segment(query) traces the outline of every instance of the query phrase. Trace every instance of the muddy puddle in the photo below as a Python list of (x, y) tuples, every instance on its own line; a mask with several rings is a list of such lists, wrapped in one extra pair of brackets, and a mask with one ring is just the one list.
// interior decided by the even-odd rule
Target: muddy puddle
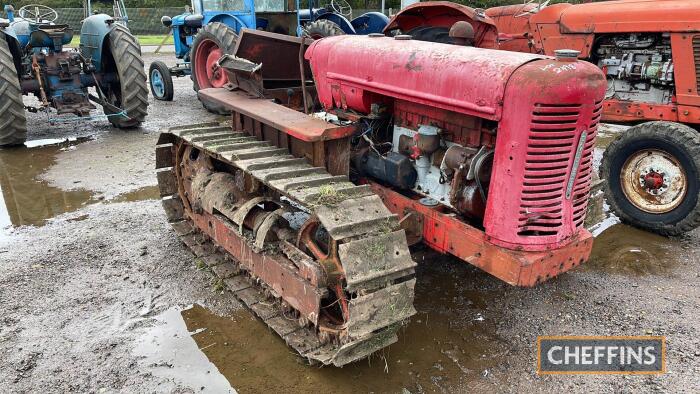
[[(65, 190), (51, 185), (47, 182), (39, 179), (41, 174), (55, 164), (57, 155), (63, 152), (74, 149), (78, 145), (91, 139), (89, 138), (70, 138), (64, 139), (39, 140), (28, 142), (26, 148), (0, 149), (0, 237), (10, 232), (13, 227), (22, 226), (41, 226), (50, 219), (61, 214), (76, 211), (89, 204), (99, 203), (103, 200), (91, 191), (83, 189)], [(123, 202), (158, 198), (157, 186), (149, 186), (117, 197), (107, 202)]]
[[(148, 355), (142, 365), (151, 365), (155, 374), (171, 374), (178, 377), (180, 384), (197, 389), (201, 376), (218, 376), (211, 381), (220, 384), (218, 374), (222, 374), (234, 389), (241, 393), (262, 392), (313, 392), (354, 393), (359, 392), (398, 393), (486, 391), (494, 391), (499, 382), (491, 374), (507, 357), (507, 343), (493, 335), (495, 317), (486, 312), (487, 301), (485, 292), (462, 290), (458, 283), (443, 273), (425, 273), (420, 275), (417, 289), (416, 306), (418, 313), (399, 334), (399, 342), (366, 359), (341, 368), (309, 366), (291, 352), (281, 339), (244, 308), (229, 316), (217, 316), (199, 304), (178, 312), (179, 317), (174, 316), (172, 309), (159, 318), (162, 324), (152, 328), (143, 342), (150, 345), (135, 351)], [(188, 347), (177, 352), (169, 351), (184, 334), (194, 341)], [(212, 365), (204, 362), (190, 363), (181, 359), (193, 357), (190, 352), (203, 355)], [(162, 334), (178, 326), (184, 326), (177, 336)], [(214, 392), (221, 388), (206, 386)], [(160, 343), (153, 338), (159, 338), (165, 342)]]
[(683, 259), (686, 246), (683, 242), (677, 239), (664, 237), (623, 224), (617, 224), (610, 227), (597, 236), (594, 243), (591, 257), (588, 263), (582, 265), (583, 269), (593, 269), (613, 273), (629, 275), (658, 275), (669, 274)]
[(600, 124), (596, 141), (596, 146), (603, 149), (609, 145), (613, 141), (624, 131), (629, 127), (627, 126), (611, 124), (604, 124)]

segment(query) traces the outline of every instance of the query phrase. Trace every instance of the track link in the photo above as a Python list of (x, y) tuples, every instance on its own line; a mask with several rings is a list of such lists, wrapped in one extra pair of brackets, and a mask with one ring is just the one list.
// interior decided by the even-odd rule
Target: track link
[[(243, 303), (300, 355), (313, 362), (341, 366), (362, 358), (397, 341), (397, 330), (415, 311), (413, 304), (415, 280), (414, 273), (415, 264), (411, 257), (403, 230), (399, 229), (398, 219), (367, 186), (352, 184), (345, 176), (333, 176), (323, 168), (310, 166), (306, 160), (291, 156), (286, 150), (216, 123), (206, 123), (169, 129), (160, 136), (156, 153), (156, 166), (163, 205), (175, 231), (182, 240)], [(194, 203), (193, 191), (182, 186), (188, 178), (180, 169), (191, 163), (177, 155), (188, 149), (197, 149), (198, 155), (204, 154), (211, 160), (235, 168), (264, 186), (265, 193), (252, 198), (242, 204), (219, 204), (209, 215)], [(291, 239), (271, 239), (268, 235), (277, 218), (288, 210), (280, 208), (256, 222), (255, 229), (245, 227), (252, 209), (270, 202), (306, 212), (309, 217)], [(335, 293), (337, 304), (342, 304), (342, 323), (329, 324), (323, 313), (322, 303)], [(326, 250), (321, 250), (312, 239), (321, 227), (328, 234)], [(286, 275), (297, 279), (293, 286), (274, 278)], [(310, 295), (319, 302), (317, 307), (298, 300)]]

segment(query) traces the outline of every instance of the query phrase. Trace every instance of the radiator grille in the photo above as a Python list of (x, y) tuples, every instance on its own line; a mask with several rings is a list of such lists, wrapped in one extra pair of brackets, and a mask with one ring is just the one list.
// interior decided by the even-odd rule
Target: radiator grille
[[(533, 110), (532, 114), (525, 166), (523, 190), (521, 196), (519, 218), (519, 236), (543, 236), (556, 235), (565, 223), (565, 190), (580, 135), (576, 130), (582, 110), (581, 104), (537, 104)], [(602, 113), (602, 100), (595, 103), (590, 129), (585, 140), (578, 171), (575, 178), (571, 197), (572, 218), (575, 226), (579, 227), (583, 225), (590, 186), (590, 177), (592, 169), (592, 156), (598, 124)]]
[(693, 36), (693, 47), (695, 70), (697, 89), (698, 94), (700, 94), (700, 35)]

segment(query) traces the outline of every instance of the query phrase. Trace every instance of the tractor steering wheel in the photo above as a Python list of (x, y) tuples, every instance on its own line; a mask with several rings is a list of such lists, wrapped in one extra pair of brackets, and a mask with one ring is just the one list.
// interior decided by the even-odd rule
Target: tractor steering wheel
[(19, 9), (18, 13), (19, 17), (26, 20), (31, 21), (37, 24), (47, 22), (51, 23), (56, 21), (58, 17), (57, 11), (47, 6), (42, 5), (38, 4), (30, 4), (24, 6)]
[(335, 13), (349, 18), (352, 14), (352, 8), (350, 4), (345, 0), (329, 0), (327, 6)]

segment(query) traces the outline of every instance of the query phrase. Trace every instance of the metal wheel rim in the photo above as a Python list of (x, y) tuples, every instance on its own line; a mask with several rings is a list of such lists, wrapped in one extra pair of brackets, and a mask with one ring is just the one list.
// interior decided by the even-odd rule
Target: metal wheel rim
[[(626, 198), (637, 208), (647, 213), (658, 214), (668, 213), (679, 206), (686, 196), (688, 185), (687, 175), (680, 163), (674, 156), (664, 151), (656, 149), (645, 149), (635, 153), (629, 157), (621, 168), (620, 177), (621, 188)], [(657, 185), (649, 186), (649, 179), (656, 180)]]
[(228, 78), (222, 69), (218, 65), (218, 61), (224, 53), (221, 49), (213, 40), (205, 39), (198, 45), (195, 56), (194, 69), (198, 85), (200, 89), (207, 88), (220, 88), (228, 83)]
[(154, 94), (158, 97), (164, 97), (165, 93), (165, 89), (162, 76), (159, 70), (155, 69), (151, 72), (151, 85), (153, 89)]

